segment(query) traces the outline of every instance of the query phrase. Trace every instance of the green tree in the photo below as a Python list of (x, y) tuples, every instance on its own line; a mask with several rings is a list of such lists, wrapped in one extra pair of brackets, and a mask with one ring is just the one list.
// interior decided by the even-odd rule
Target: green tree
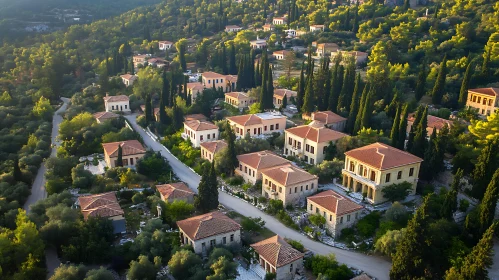
[(415, 95), (417, 101), (418, 101), (425, 95), (426, 91), (426, 79), (427, 75), (426, 70), (426, 65), (423, 60), (423, 62), (420, 67), (420, 72), (419, 70), (418, 78), (416, 86)]
[(352, 99), (350, 103), (349, 113), (347, 121), (347, 127), (346, 131), (353, 134), (354, 127), (355, 123), (355, 117), (357, 116), (359, 108), (361, 84), (361, 80), (360, 73), (358, 73), (356, 78), (355, 83), (354, 89), (352, 95)]
[(454, 176), (450, 191), (445, 195), (445, 197), (441, 210), (441, 216), (448, 219), (452, 219), (452, 215), (457, 209), (457, 197), (458, 193), (461, 188), (461, 180), (463, 177), (463, 171), (462, 169), (458, 169), (458, 170)]
[(230, 47), (229, 60), (229, 74), (234, 75), (235, 75), (239, 72), (238, 71), (236, 64), (236, 53), (234, 43), (231, 43)]
[(181, 68), (184, 73), (187, 69), (186, 55), (187, 41), (187, 40), (183, 38), (176, 42), (175, 46), (177, 50), (178, 56), (178, 60)]
[(171, 99), (169, 98), (170, 92), (170, 87), (169, 82), (166, 75), (166, 71), (164, 71), (163, 74), (162, 78), (163, 86), (160, 98), (159, 113), (159, 119), (162, 124), (166, 125), (169, 123), (168, 116), (166, 112), (166, 108), (169, 100)]
[(399, 137), (400, 129), (400, 122), (401, 110), (401, 106), (399, 105), (398, 104), (392, 127), (390, 136), (391, 140), (391, 146), (395, 147), (399, 147), (400, 146), (398, 142), (400, 141), (400, 135)]
[(472, 196), (478, 199), (482, 199), (486, 191), (486, 187), (488, 183), (492, 177), (496, 169), (499, 168), (498, 158), (499, 150), (499, 143), (498, 139), (493, 141), (489, 141), (485, 147), (482, 150), (478, 158), (474, 169), (472, 175), (473, 181)]
[(218, 184), (215, 171), (214, 162), (212, 162), (210, 169), (205, 169), (198, 187), (198, 194), (196, 197), (194, 205), (200, 212), (206, 213), (218, 207)]
[(103, 267), (98, 268), (100, 269), (93, 269), (88, 271), (86, 275), (84, 280), (113, 280), (114, 278), (114, 276), (112, 272)]
[(495, 172), (487, 188), (479, 209), (480, 213), (479, 214), (480, 229), (480, 233), (484, 233), (492, 224), (494, 218), (497, 202), (499, 198), (499, 167)]
[(33, 108), (32, 112), (34, 116), (39, 117), (45, 120), (50, 120), (54, 111), (53, 107), (50, 104), (50, 100), (42, 96), (40, 98)]
[(235, 279), (238, 275), (237, 269), (238, 265), (238, 264), (232, 261), (226, 257), (222, 256), (215, 262), (209, 267), (212, 271), (212, 275), (207, 276), (206, 279), (209, 280), (222, 280)]
[[(426, 106), (421, 116), (420, 121), (416, 127), (415, 132), (412, 148), (410, 151), (413, 154), (420, 157), (424, 157), (425, 152), (427, 147), (427, 125), (428, 107)], [(416, 119), (413, 125), (414, 126), (416, 122)]]
[(139, 256), (137, 261), (133, 260), (130, 264), (130, 269), (129, 269), (127, 274), (127, 278), (131, 280), (152, 280), (156, 279), (156, 269), (153, 264), (149, 260), (146, 256), (140, 255), (142, 256)]
[(382, 189), (383, 197), (392, 202), (404, 200), (407, 196), (412, 188), (412, 184), (408, 182), (403, 182), (401, 183), (396, 183), (386, 186)]
[(307, 79), (307, 85), (304, 98), (303, 105), (301, 108), (302, 113), (309, 115), (314, 111), (314, 99), (313, 78), (313, 73), (310, 73)]
[(75, 265), (61, 265), (55, 269), (54, 274), (48, 279), (51, 280), (80, 280), (84, 279), (85, 275), (86, 275), (87, 269), (84, 265), (81, 264), (77, 266)]
[(300, 111), (303, 105), (305, 93), (305, 89), (306, 85), (304, 72), (305, 66), (304, 67), (305, 64), (303, 63), (301, 68), (300, 77), (298, 85), (297, 95), (296, 100), (296, 104), (295, 104), (297, 107)]
[(408, 104), (404, 104), (401, 115), (401, 119), (399, 127), (399, 134), (398, 132), (399, 139), (398, 139), (396, 148), (403, 150), (404, 150), (407, 131), (408, 117)]
[(309, 216), (309, 220), (312, 224), (316, 226), (321, 227), (326, 223), (326, 218), (319, 213), (315, 213), (317, 214), (311, 215)]
[(447, 72), (446, 66), (447, 60), (447, 55), (444, 55), (444, 57), (440, 65), (439, 71), (432, 92), (432, 103), (435, 104), (440, 104), (445, 91), (445, 83)]
[(358, 111), (355, 119), (354, 128), (352, 132), (352, 135), (356, 135), (362, 128), (362, 118), (363, 110), (365, 106), (366, 100), (367, 99), (369, 94), (370, 94), (369, 84), (367, 83), (364, 87), (361, 97), (360, 102), (358, 109)]
[(200, 272), (203, 272), (202, 266), (202, 262), (201, 258), (192, 252), (187, 250), (180, 250), (173, 255), (168, 263), (168, 266), (173, 277), (180, 280), (185, 279), (189, 279), (193, 276)]
[(375, 93), (372, 87), (364, 102), (364, 106), (362, 109), (362, 117), (361, 122), (360, 124), (361, 128), (370, 128), (370, 122), (372, 114), (373, 108), (372, 109), (373, 100)]
[(190, 216), (189, 215), (193, 213), (195, 209), (193, 205), (183, 200), (175, 200), (174, 202), (170, 203), (167, 204), (167, 215), (172, 222), (175, 222), (186, 218)]
[(396, 252), (396, 250), (397, 246), (404, 235), (406, 230), (404, 228), (400, 230), (390, 230), (385, 233), (381, 238), (377, 239), (375, 245), (374, 244), (375, 250), (375, 251), (387, 256), (393, 258)]
[(122, 167), (123, 165), (123, 153), (121, 143), (120, 144), (118, 147), (118, 153), (116, 166), (118, 167)]
[(430, 200), (432, 196), (431, 194), (426, 196), (423, 202), (407, 225), (406, 232), (398, 243), (396, 252), (393, 257), (393, 261), (390, 273), (390, 279), (425, 279), (425, 275), (427, 263), (425, 261), (428, 254), (428, 246), (426, 242), (428, 227), (428, 209)]
[(469, 62), (466, 69), (461, 85), (458, 102), (459, 108), (463, 108), (465, 106), (468, 96), (468, 91), (472, 74), (471, 69), (473, 67), (471, 62)]

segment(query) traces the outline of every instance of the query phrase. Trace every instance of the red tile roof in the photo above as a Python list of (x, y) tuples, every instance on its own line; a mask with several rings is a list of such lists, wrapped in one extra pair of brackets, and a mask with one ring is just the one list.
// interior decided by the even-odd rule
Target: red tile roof
[(290, 163), (290, 161), (275, 154), (270, 151), (263, 151), (251, 153), (239, 155), (237, 157), (238, 161), (258, 170), (259, 169), (264, 169), (272, 167), (285, 165)]
[(122, 215), (124, 215), (124, 212), (121, 208), (114, 192), (103, 193), (94, 195), (80, 196), (78, 200), (81, 210), (81, 211), (86, 221), (89, 217), (112, 217)]
[(237, 82), (237, 76), (235, 75), (225, 75), (226, 80), (230, 82)]
[(202, 76), (205, 78), (211, 79), (216, 78), (225, 78), (225, 75), (220, 74), (215, 72), (210, 71), (202, 73)]
[(332, 190), (328, 190), (308, 197), (307, 199), (315, 203), (333, 213), (339, 216), (349, 213), (357, 211), (362, 210), (364, 207), (356, 203), (344, 196)]
[[(432, 115), (428, 115), (427, 120), (427, 127), (432, 129), (435, 128), (438, 130), (440, 130), (446, 125), (450, 128), (452, 127), (453, 123), (452, 121), (437, 117)], [(413, 123), (415, 119), (415, 115), (416, 114), (412, 113), (408, 115), (408, 122), (409, 122)]]
[(312, 120), (317, 120), (322, 122), (326, 124), (326, 125), (341, 122), (346, 121), (347, 119), (341, 116), (330, 111), (320, 111), (312, 113)]
[(297, 127), (286, 129), (286, 133), (289, 133), (297, 136), (301, 138), (305, 138), (314, 142), (319, 143), (334, 141), (349, 135), (324, 127), (316, 127), (308, 125), (303, 125)]
[(225, 97), (226, 96), (237, 99), (244, 98), (248, 98), (250, 97), (246, 94), (242, 92), (228, 92), (230, 93), (225, 93)]
[(171, 199), (175, 200), (192, 196), (195, 194), (186, 184), (182, 182), (167, 184), (160, 185), (156, 185), (156, 187), (158, 191), (166, 200)]
[(188, 121), (186, 121), (185, 120), (184, 125), (190, 128), (195, 131), (202, 131), (207, 130), (218, 129), (218, 126), (208, 121), (192, 120)]
[(173, 42), (169, 41), (159, 41), (159, 43), (168, 44), (173, 44)]
[(119, 116), (120, 115), (110, 112), (100, 112), (93, 114), (94, 118), (95, 118), (100, 121), (114, 118), (118, 118)]
[(104, 143), (102, 144), (104, 151), (104, 153), (108, 155), (110, 157), (117, 157), (118, 155), (118, 147), (121, 146), (122, 148), (122, 155), (125, 156), (139, 154), (143, 154), (147, 151), (146, 150), (138, 140), (127, 140), (127, 141)]
[(137, 76), (135, 75), (127, 74), (123, 74), (125, 75), (121, 75), (120, 77), (128, 80), (136, 80), (137, 78)]
[(306, 182), (317, 179), (318, 177), (309, 173), (306, 171), (291, 164), (287, 164), (287, 165), (275, 167), (262, 171), (262, 175), (263, 174), (271, 179), (284, 186), (289, 186), (304, 182)]
[(216, 140), (218, 141), (204, 142), (199, 145), (204, 148), (210, 152), (211, 153), (215, 154), (224, 148), (227, 147), (227, 143), (223, 140)]
[(355, 159), (363, 163), (378, 169), (380, 170), (384, 170), (415, 163), (419, 163), (424, 160), (407, 152), (403, 151), (382, 143), (377, 142), (372, 144), (345, 152), (345, 156), (346, 155)]
[(250, 245), (259, 255), (261, 257), (271, 264), (277, 268), (283, 266), (300, 259), (303, 258), (304, 254), (295, 249), (279, 236), (277, 235), (275, 236), (256, 243)]
[(184, 121), (189, 121), (196, 120), (203, 121), (208, 119), (207, 117), (202, 114), (192, 114), (188, 115), (185, 115), (184, 117)]
[(125, 95), (118, 95), (116, 96), (109, 96), (103, 97), (104, 100), (108, 102), (114, 102), (129, 101), (129, 97)]
[(197, 90), (199, 91), (204, 89), (204, 85), (200, 82), (189, 82), (191, 83), (187, 83), (186, 85), (188, 89)]
[(183, 220), (177, 222), (177, 225), (190, 239), (195, 240), (203, 239), (208, 237), (230, 232), (234, 232), (241, 229), (241, 227), (238, 223), (231, 219), (221, 212), (217, 211), (197, 216)]
[(236, 123), (243, 126), (246, 126), (258, 124), (262, 124), (262, 119), (260, 118), (256, 115), (252, 114), (247, 114), (249, 115), (244, 115), (229, 117), (225, 118), (228, 120)]
[(286, 89), (276, 89), (275, 88), (273, 96), (275, 97), (282, 98), (286, 95), (288, 99), (289, 98), (292, 96), (297, 96), (297, 92), (295, 91), (290, 90)]
[(475, 93), (483, 94), (491, 96), (499, 97), (499, 88), (494, 88), (490, 87), (492, 88), (484, 88), (470, 89), (467, 91)]

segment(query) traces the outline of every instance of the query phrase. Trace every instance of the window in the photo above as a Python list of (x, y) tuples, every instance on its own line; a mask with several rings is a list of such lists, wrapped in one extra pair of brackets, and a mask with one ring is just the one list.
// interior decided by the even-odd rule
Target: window
[(112, 107), (112, 110), (114, 110), (114, 104)]
[(234, 240), (234, 234), (231, 234), (230, 237), (230, 242), (233, 242)]
[[(267, 131), (267, 126), (264, 126), (264, 131)], [(291, 138), (289, 138), (289, 141), (291, 141)], [(291, 144), (290, 142), (289, 144)]]
[(476, 96), (473, 96), (473, 102), (476, 102)]
[(370, 179), (371, 181), (375, 181), (376, 179), (376, 175), (375, 171), (371, 171), (371, 175)]
[(307, 163), (308, 161), (308, 156), (305, 155), (304, 159)]
[(478, 97), (477, 102), (478, 103), (482, 102), (481, 101), (481, 97)]
[(311, 189), (314, 189), (314, 183), (311, 184)]
[(306, 185), (306, 190), (308, 190), (308, 185)]
[(326, 146), (324, 147), (323, 148), (323, 154), (326, 154), (327, 146)]
[(308, 153), (310, 148), (309, 144), (306, 144), (306, 145), (305, 149)]
[(275, 124), (277, 125), (275, 126), (277, 131), (279, 128), (279, 124)]
[(239, 168), (242, 172), (242, 165), (240, 163)]
[(297, 187), (295, 187), (295, 191), (293, 192), (297, 193)]
[(247, 166), (245, 166), (244, 169), (245, 169), (245, 173), (249, 173), (247, 171)]
[(300, 186), (300, 191), (303, 191), (303, 186)]
[(254, 129), (254, 133), (256, 136), (257, 132), (257, 129), (255, 127)]
[(391, 175), (389, 172), (387, 175), (386, 173), (386, 178), (385, 179), (386, 183), (390, 182), (390, 179)]
[(210, 134), (207, 134), (207, 139), (210, 139)]
[(279, 193), (282, 193), (282, 187), (279, 187)]
[(314, 154), (315, 152), (315, 147), (311, 146), (311, 153)]
[(213, 139), (217, 138), (215, 137), (215, 133), (213, 133), (212, 137), (213, 135)]
[(397, 179), (400, 180), (402, 176), (402, 171), (398, 171), (397, 175)]
[(353, 172), (355, 168), (355, 166), (353, 162), (350, 162), (350, 170), (348, 170)]
[(266, 178), (265, 180), (265, 185), (267, 185), (268, 184), (268, 180)]
[(222, 244), (226, 244), (227, 242), (226, 241), (226, 237), (223, 237), (222, 242)]
[(291, 188), (290, 190), (289, 188), (289, 194), (293, 193), (292, 192)]
[(343, 217), (340, 217), (340, 224), (344, 223), (343, 222)]
[(347, 222), (351, 221), (350, 220), (351, 215), (347, 215)]
[(329, 221), (332, 221), (332, 215), (330, 215), (330, 217)]
[(314, 205), (310, 204), (310, 210), (313, 210), (313, 206)]
[(312, 158), (311, 157), (310, 162), (311, 164), (315, 164), (315, 160)]
[[(291, 145), (292, 145), (292, 140), (290, 136), (288, 139), (288, 144)], [(265, 129), (266, 131), (266, 127), (265, 125)]]
[(216, 239), (212, 239), (211, 241), (210, 239), (210, 246), (212, 247), (216, 245)]
[(319, 208), (316, 208), (316, 213), (319, 213)]
[(211, 80), (208, 80), (208, 83), (211, 84)]
[(134, 165), (134, 159), (132, 158), (130, 158), (130, 165)]
[(409, 177), (412, 177), (414, 174), (414, 168), (410, 168), (409, 175)]
[(200, 141), (203, 141), (203, 135), (200, 135)]
[(127, 109), (127, 105), (125, 105), (125, 109)]
[(271, 131), (274, 130), (274, 125), (270, 125), (270, 129)]
[(293, 264), (291, 262), (290, 267), (290, 272), (294, 271), (293, 270)]

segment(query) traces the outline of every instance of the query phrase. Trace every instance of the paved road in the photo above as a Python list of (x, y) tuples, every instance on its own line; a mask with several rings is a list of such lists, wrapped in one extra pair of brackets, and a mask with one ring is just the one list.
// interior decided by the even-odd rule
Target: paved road
[[(47, 194), (45, 188), (45, 177), (46, 169), (45, 162), (42, 162), (35, 179), (31, 188), (31, 193), (26, 202), (24, 208), (28, 213), (30, 210), (30, 205), (42, 199), (46, 198)], [(56, 140), (58, 134), (59, 126), (63, 119), (59, 113), (63, 113), (67, 108), (69, 100), (68, 98), (61, 98), (63, 104), (54, 114), (53, 120), (53, 124), (51, 136), (51, 143), (56, 145), (56, 147), (52, 148), (50, 157), (55, 157), (59, 144)], [(57, 253), (55, 248), (50, 247), (45, 249), (45, 253), (46, 263), (48, 272), (47, 279), (51, 276), (56, 268), (60, 265), (60, 261), (58, 258)]]
[[(389, 272), (391, 264), (388, 260), (373, 256), (368, 256), (358, 253), (334, 248), (310, 239), (296, 231), (284, 226), (275, 218), (261, 211), (257, 208), (251, 205), (225, 193), (220, 192), (219, 197), (219, 202), (228, 207), (246, 216), (257, 217), (261, 217), (266, 224), (267, 228), (279, 235), (288, 238), (301, 241), (306, 248), (316, 253), (323, 255), (334, 253), (339, 262), (362, 270), (378, 279), (389, 279)], [(160, 144), (147, 135), (144, 130), (137, 125), (136, 120), (136, 114), (125, 116), (130, 122), (135, 130), (140, 133), (146, 145), (151, 149), (155, 151), (160, 151), (163, 156), (168, 160), (173, 170), (179, 179), (187, 183), (189, 187), (196, 191), (200, 181), (200, 176), (193, 171), (176, 158)]]

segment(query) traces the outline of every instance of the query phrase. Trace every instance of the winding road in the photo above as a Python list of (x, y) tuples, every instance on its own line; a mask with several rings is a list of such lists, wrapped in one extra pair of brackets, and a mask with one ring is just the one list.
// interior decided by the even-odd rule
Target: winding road
[[(277, 219), (261, 211), (252, 205), (232, 196), (220, 191), (219, 196), (219, 202), (245, 216), (260, 217), (265, 221), (265, 226), (270, 230), (281, 236), (302, 242), (305, 247), (317, 254), (326, 255), (332, 253), (336, 255), (338, 262), (360, 269), (371, 275), (377, 279), (389, 279), (389, 271), (392, 264), (385, 259), (374, 256), (369, 256), (355, 252), (335, 248), (312, 240), (298, 232), (282, 225)], [(196, 191), (201, 177), (175, 157), (159, 143), (152, 139), (136, 122), (136, 114), (125, 116), (130, 122), (132, 126), (142, 137), (146, 145), (151, 149), (155, 151), (159, 151), (168, 161), (178, 178), (188, 184), (190, 188)]]

